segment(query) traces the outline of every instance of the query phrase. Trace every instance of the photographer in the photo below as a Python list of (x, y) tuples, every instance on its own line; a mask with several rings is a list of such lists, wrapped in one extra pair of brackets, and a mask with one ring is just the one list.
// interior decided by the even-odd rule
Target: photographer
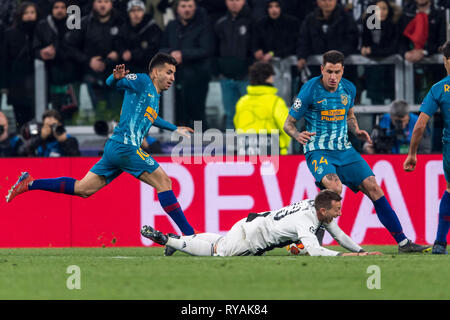
[(8, 132), (8, 122), (7, 118), (4, 113), (0, 112), (0, 157), (11, 157), (18, 156), (18, 150), (22, 142), (22, 141), (18, 135), (12, 133), (10, 135)]
[(32, 156), (45, 157), (76, 156), (80, 155), (77, 139), (69, 135), (62, 124), (62, 119), (60, 113), (56, 110), (47, 110), (42, 117), (42, 125), (35, 128), (37, 124), (28, 124), (23, 132), (25, 143), (22, 153), (27, 154)]
[[(372, 132), (371, 137), (373, 144), (368, 143), (366, 142), (363, 147), (364, 152), (370, 154), (380, 153), (397, 154), (407, 154), (414, 126), (419, 116), (409, 112), (409, 107), (407, 102), (400, 100), (392, 102), (390, 113), (384, 114), (378, 124)], [(431, 133), (428, 127), (419, 148), (419, 153), (429, 153), (431, 150)]]

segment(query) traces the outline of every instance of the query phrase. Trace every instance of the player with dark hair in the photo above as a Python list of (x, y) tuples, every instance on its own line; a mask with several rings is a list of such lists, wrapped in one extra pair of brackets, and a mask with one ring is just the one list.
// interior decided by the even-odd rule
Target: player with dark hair
[(119, 124), (115, 128), (113, 134), (106, 143), (103, 156), (90, 170), (83, 179), (77, 180), (67, 177), (34, 180), (29, 173), (24, 172), (5, 198), (9, 203), (15, 196), (30, 190), (41, 190), (74, 195), (86, 198), (94, 194), (117, 177), (124, 171), (131, 174), (140, 180), (155, 188), (161, 205), (167, 213), (175, 222), (184, 234), (189, 235), (195, 232), (189, 224), (172, 190), (172, 181), (154, 159), (141, 148), (142, 141), (146, 137), (151, 126), (154, 125), (160, 128), (175, 131), (180, 134), (189, 137), (189, 132), (194, 132), (191, 128), (175, 126), (158, 116), (160, 94), (171, 86), (175, 78), (176, 60), (168, 54), (157, 53), (152, 59), (149, 65), (149, 74), (140, 73), (136, 74), (130, 73), (123, 64), (115, 67), (112, 74), (106, 80), (107, 85), (125, 92)]
[[(356, 93), (356, 89), (352, 82), (342, 78), (344, 70), (344, 56), (340, 51), (332, 50), (324, 54), (321, 69), (322, 75), (311, 79), (303, 85), (297, 97), (292, 106), (283, 129), (293, 138), (303, 145), (308, 167), (315, 179), (318, 187), (330, 189), (341, 195), (343, 183), (356, 193), (360, 190), (371, 199), (379, 219), (399, 245), (399, 253), (422, 252), (429, 251), (431, 247), (418, 245), (409, 240), (403, 232), (399, 219), (386, 198), (371, 169), (361, 156), (352, 146), (348, 139), (348, 131), (352, 132), (355, 136), (363, 141), (371, 142), (370, 136), (366, 131), (359, 128), (353, 109)], [(306, 124), (306, 131), (299, 132), (296, 127), (296, 122), (304, 116)]]
[(448, 75), (432, 87), (423, 101), (419, 110), (420, 114), (413, 130), (408, 155), (404, 162), (403, 167), (406, 172), (414, 171), (417, 163), (417, 152), (421, 140), (427, 127), (427, 123), (437, 110), (440, 108), (445, 124), (443, 131), (443, 166), (446, 183), (446, 189), (440, 201), (438, 229), (435, 241), (432, 250), (432, 254), (448, 254), (447, 247), (447, 236), (450, 226), (450, 110), (448, 106), (450, 102), (450, 41), (447, 41), (442, 48), (442, 52), (444, 56), (444, 66)]
[[(277, 247), (283, 247), (289, 244), (296, 243), (303, 244), (308, 254), (312, 256), (352, 256), (380, 254), (379, 252), (367, 253), (338, 227), (334, 219), (341, 215), (341, 196), (330, 190), (324, 190), (318, 194), (314, 200), (304, 200), (280, 209), (257, 214), (252, 212), (246, 217), (237, 222), (225, 236), (211, 233), (204, 233), (180, 237), (165, 234), (145, 225), (141, 230), (142, 235), (161, 245), (193, 255), (200, 256), (237, 256), (260, 255)], [(315, 234), (316, 230), (322, 225), (333, 235), (337, 242), (353, 253), (343, 253), (321, 247)]]

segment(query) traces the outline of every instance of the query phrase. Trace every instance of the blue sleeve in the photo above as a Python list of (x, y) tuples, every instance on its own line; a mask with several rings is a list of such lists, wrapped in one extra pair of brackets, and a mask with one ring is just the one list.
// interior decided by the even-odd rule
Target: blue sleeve
[(159, 128), (168, 130), (173, 131), (177, 130), (177, 126), (165, 120), (159, 116), (158, 116), (154, 122), (153, 125)]
[(289, 114), (297, 120), (300, 120), (304, 115), (312, 102), (312, 97), (313, 93), (312, 91), (313, 85), (313, 81), (315, 84), (315, 81), (311, 80), (304, 85), (303, 85), (296, 99), (292, 105)]
[(143, 86), (143, 84), (145, 81), (143, 77), (138, 74), (130, 73), (125, 77), (119, 80), (118, 81), (114, 79), (112, 74), (107, 78), (106, 83), (109, 86), (113, 88), (120, 89), (127, 89), (135, 91), (140, 91)]
[(432, 90), (438, 87), (433, 86), (430, 90), (425, 98), (422, 103), (419, 109), (419, 112), (423, 112), (429, 116), (432, 117), (439, 107), (438, 101), (435, 96)]

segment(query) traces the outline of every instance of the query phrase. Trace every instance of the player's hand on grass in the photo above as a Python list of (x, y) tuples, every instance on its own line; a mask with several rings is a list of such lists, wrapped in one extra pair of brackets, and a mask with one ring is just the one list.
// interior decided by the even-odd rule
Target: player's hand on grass
[(313, 133), (306, 131), (302, 131), (304, 132), (298, 132), (300, 133), (296, 136), (296, 140), (300, 143), (304, 145), (310, 140), (312, 136), (316, 135), (316, 133), (314, 131)]
[(188, 138), (190, 138), (190, 134), (188, 133), (194, 133), (194, 130), (192, 128), (188, 127), (187, 127), (182, 126), (178, 127), (176, 131), (177, 133)]
[(370, 136), (367, 131), (363, 130), (360, 130), (356, 132), (356, 137), (361, 140), (364, 141), (365, 141), (371, 144), (373, 143)]
[(130, 71), (129, 70), (125, 70), (125, 65), (123, 64), (119, 64), (121, 65), (116, 65), (116, 66), (113, 71), (113, 76), (115, 80), (120, 80), (124, 78)]
[(372, 255), (384, 255), (380, 252), (376, 251), (374, 252), (370, 252), (367, 254)]
[(404, 160), (403, 168), (406, 172), (410, 172), (415, 170), (417, 161), (417, 156), (415, 155), (409, 155), (408, 153), (408, 155), (405, 161)]

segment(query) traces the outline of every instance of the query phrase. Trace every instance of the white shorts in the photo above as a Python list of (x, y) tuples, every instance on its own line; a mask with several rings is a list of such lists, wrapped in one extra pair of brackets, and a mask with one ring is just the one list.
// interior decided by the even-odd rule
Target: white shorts
[(247, 218), (243, 218), (233, 225), (231, 229), (225, 236), (218, 240), (217, 245), (216, 252), (215, 256), (233, 256), (252, 255), (252, 252), (250, 250), (250, 244), (246, 238), (244, 230), (242, 226), (245, 222)]

